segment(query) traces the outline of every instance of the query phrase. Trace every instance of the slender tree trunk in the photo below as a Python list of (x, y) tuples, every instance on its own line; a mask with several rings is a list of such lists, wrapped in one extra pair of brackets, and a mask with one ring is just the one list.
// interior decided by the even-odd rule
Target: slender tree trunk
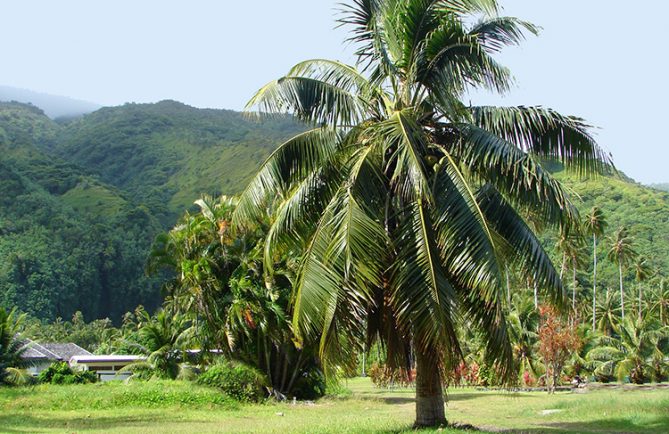
[(510, 310), (511, 308), (511, 298), (510, 279), (508, 265), (505, 267), (506, 281), (507, 299), (507, 303)]
[(566, 262), (567, 254), (565, 253), (563, 253), (562, 261), (560, 271), (560, 280), (562, 280), (566, 266)]
[(619, 283), (620, 287), (621, 305), (621, 313), (622, 319), (624, 322), (625, 317), (624, 296), (623, 280), (622, 269), (622, 262), (619, 258)]
[(639, 292), (638, 309), (638, 320), (641, 321), (642, 319), (642, 287), (640, 283), (638, 291)]
[(592, 331), (594, 332), (596, 328), (596, 289), (597, 283), (596, 285), (597, 271), (597, 253), (596, 249), (597, 243), (596, 235), (593, 233), (593, 290), (592, 313)]
[(415, 427), (432, 427), (446, 424), (444, 400), (438, 361), (436, 354), (427, 354), (418, 348), (415, 349), (416, 369), (416, 414)]
[[(573, 316), (575, 320), (576, 314), (576, 297), (577, 275), (577, 266), (576, 261), (573, 261), (572, 266), (573, 264), (572, 275), (572, 306)], [(573, 322), (572, 320), (572, 324), (573, 326)]]
[(534, 280), (533, 284), (534, 296), (534, 303), (535, 309), (538, 309), (538, 285), (535, 278)]

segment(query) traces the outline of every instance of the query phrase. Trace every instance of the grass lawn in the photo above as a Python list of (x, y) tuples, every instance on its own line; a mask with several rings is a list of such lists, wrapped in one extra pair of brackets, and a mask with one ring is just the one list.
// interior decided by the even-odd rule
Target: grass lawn
[[(168, 433), (195, 432), (365, 433), (380, 432), (392, 433), (411, 431), (414, 407), (412, 390), (376, 390), (367, 379), (355, 379), (345, 383), (351, 393), (343, 397), (325, 398), (313, 404), (282, 404), (242, 405), (232, 402), (214, 390), (182, 382), (116, 383), (63, 386), (41, 386), (19, 389), (0, 388), (0, 432), (17, 433), (67, 432)], [(450, 391), (447, 413), (450, 422), (473, 425), (485, 432), (669, 432), (669, 390), (647, 391), (601, 390), (581, 394), (561, 393), (551, 396), (544, 393), (514, 393), (480, 392), (469, 389), (458, 389)], [(464, 430), (446, 429), (440, 432), (462, 433)]]

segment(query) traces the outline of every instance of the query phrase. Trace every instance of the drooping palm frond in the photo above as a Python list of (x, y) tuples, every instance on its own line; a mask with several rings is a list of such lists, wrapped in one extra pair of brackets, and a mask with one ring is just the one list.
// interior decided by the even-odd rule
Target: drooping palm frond
[(239, 197), (239, 202), (233, 214), (233, 221), (238, 224), (242, 224), (255, 221), (264, 214), (271, 198), (285, 195), (292, 186), (310, 175), (338, 151), (341, 141), (341, 134), (335, 130), (327, 128), (314, 128), (298, 135), (281, 144), (264, 162), (252, 180)]
[(496, 107), (483, 106), (471, 108), (475, 124), (514, 144), (524, 151), (544, 158), (553, 159), (562, 163), (568, 168), (572, 168), (583, 174), (600, 173), (611, 168), (611, 158), (597, 144), (590, 132), (591, 127), (581, 118), (570, 116), (564, 116), (550, 109), (539, 107)]
[(430, 348), (448, 349), (449, 353), (444, 355), (454, 361), (461, 357), (455, 325), (458, 321), (457, 298), (455, 291), (440, 261), (438, 247), (435, 241), (434, 225), (430, 218), (428, 209), (423, 203), (412, 205), (405, 222), (401, 223), (394, 243), (397, 247), (397, 255), (393, 269), (390, 287), (390, 302), (397, 314), (398, 323), (406, 335), (411, 333), (416, 346), (424, 351)]
[(538, 284), (547, 294), (556, 305), (560, 306), (564, 304), (566, 295), (560, 277), (549, 256), (532, 230), (509, 204), (491, 186), (484, 186), (478, 193), (478, 200), (485, 215), (493, 228), (513, 249), (516, 254), (510, 259), (519, 265), (525, 274)]
[(561, 184), (532, 157), (505, 140), (482, 128), (468, 124), (462, 124), (457, 127), (462, 140), (456, 142), (453, 151), (463, 164), (484, 180), (492, 184), (520, 209), (525, 209), (541, 216), (542, 220), (555, 226), (572, 226), (580, 221), (578, 212)]
[(480, 20), (469, 29), (469, 34), (476, 37), (481, 45), (489, 52), (494, 53), (501, 51), (502, 48), (514, 45), (519, 45), (525, 38), (526, 31), (536, 36), (539, 32), (539, 28), (531, 23), (512, 17), (500, 17), (496, 16), (494, 17)]
[(497, 247), (485, 216), (479, 205), (474, 191), (449, 155), (445, 155), (442, 159), (435, 175), (433, 184), (435, 201), (434, 212), (435, 218), (435, 227), (442, 260), (453, 280), (461, 286), (479, 291), (486, 301), (494, 300), (496, 289), (501, 286), (502, 278), (501, 267)]
[(247, 104), (246, 109), (256, 108), (262, 113), (292, 113), (300, 120), (314, 126), (323, 125), (354, 125), (361, 121), (366, 106), (365, 102), (354, 89), (348, 89), (326, 81), (299, 75), (287, 75), (279, 79), (271, 82), (262, 87)]

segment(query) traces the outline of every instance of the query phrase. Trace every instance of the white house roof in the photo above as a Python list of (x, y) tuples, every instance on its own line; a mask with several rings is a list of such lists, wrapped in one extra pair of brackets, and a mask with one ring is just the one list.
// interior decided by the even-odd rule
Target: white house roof
[(73, 356), (70, 360), (71, 363), (93, 363), (116, 362), (133, 362), (146, 360), (146, 357), (142, 356), (134, 355), (79, 355), (77, 356)]
[(63, 361), (67, 361), (73, 356), (90, 355), (90, 352), (73, 343), (46, 343), (40, 344), (34, 341), (28, 339), (24, 341), (24, 348), (26, 349), (22, 355), (23, 359), (35, 360), (44, 359), (42, 360)]

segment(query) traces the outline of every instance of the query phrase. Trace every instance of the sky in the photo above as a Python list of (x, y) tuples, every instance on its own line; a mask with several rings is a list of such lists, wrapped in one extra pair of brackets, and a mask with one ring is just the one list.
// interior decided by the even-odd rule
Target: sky
[[(0, 3), (2, 54), (0, 84), (111, 105), (172, 99), (194, 106), (241, 110), (255, 91), (265, 83), (286, 73), (292, 65), (307, 58), (330, 58), (353, 63), (353, 47), (344, 43), (346, 29), (334, 28), (339, 0), (257, 0), (253, 2), (222, 0), (157, 1), (153, 0), (25, 0)], [(506, 96), (471, 94), (472, 104), (541, 105), (582, 117), (596, 127), (596, 138), (603, 148), (612, 153), (616, 166), (641, 183), (668, 182), (669, 140), (661, 131), (668, 115), (669, 81), (665, 78), (669, 64), (665, 42), (666, 18), (669, 14), (669, 1), (659, 0), (521, 0), (500, 0), (504, 14), (529, 20), (543, 28), (539, 37), (531, 37), (519, 48), (509, 48), (498, 58), (512, 70), (518, 85)]]

